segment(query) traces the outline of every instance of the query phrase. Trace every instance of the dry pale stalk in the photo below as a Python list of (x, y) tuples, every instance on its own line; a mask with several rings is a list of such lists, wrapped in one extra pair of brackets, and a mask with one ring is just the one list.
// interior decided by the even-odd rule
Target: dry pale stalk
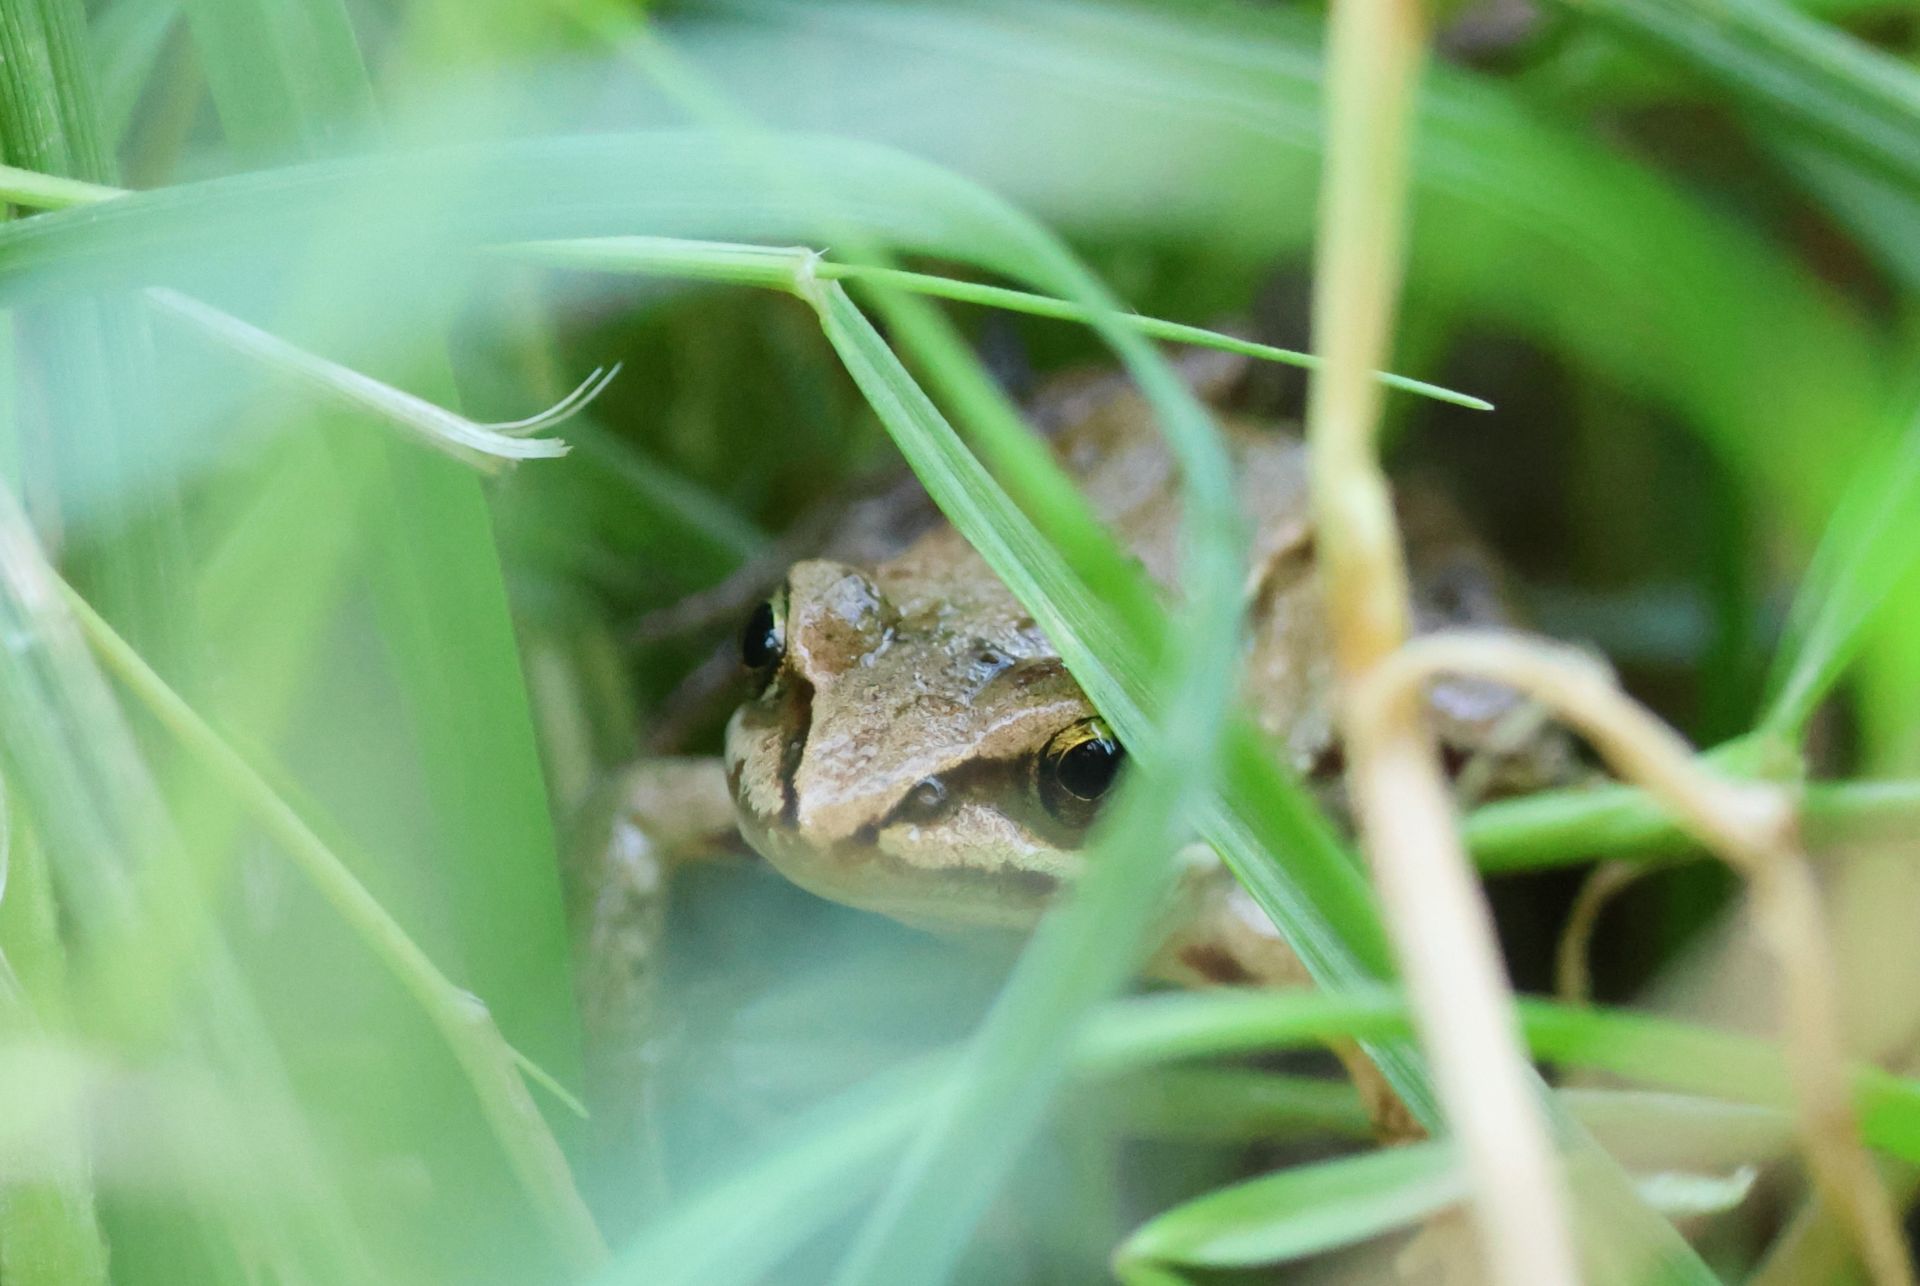
[(1461, 1147), (1472, 1198), (1471, 1212), (1491, 1281), (1507, 1286), (1571, 1286), (1579, 1280), (1564, 1187), (1546, 1122), (1513, 1021), (1510, 992), (1487, 910), (1458, 837), (1449, 793), (1414, 692), (1380, 704), (1374, 718), (1358, 718), (1351, 697), (1407, 637), (1409, 595), (1389, 493), (1374, 452), (1380, 395), (1368, 372), (1384, 363), (1400, 280), (1408, 125), (1425, 43), (1426, 19), (1420, 0), (1341, 0), (1333, 6), (1330, 32), (1329, 143), (1320, 213), (1313, 324), (1322, 366), (1312, 383), (1308, 416), (1318, 545), (1343, 693), (1342, 715), (1352, 800), (1441, 1103)]
[(1569, 911), (1556, 953), (1554, 974), (1556, 995), (1567, 1004), (1586, 1004), (1592, 996), (1588, 962), (1589, 950), (1601, 913), (1608, 904), (1631, 884), (1657, 868), (1651, 865), (1617, 861), (1600, 865), (1583, 884)]
[(1859, 1139), (1847, 1077), (1833, 961), (1816, 882), (1799, 844), (1795, 798), (1782, 786), (1725, 779), (1702, 766), (1682, 737), (1619, 690), (1610, 672), (1575, 649), (1512, 635), (1461, 631), (1416, 639), (1372, 671), (1352, 697), (1356, 725), (1391, 729), (1435, 677), (1446, 675), (1483, 678), (1515, 689), (1539, 703), (1586, 737), (1619, 775), (1638, 784), (1668, 809), (1683, 828), (1745, 877), (1758, 927), (1778, 959), (1782, 1037), (1809, 1167), (1823, 1197), (1844, 1217), (1876, 1286), (1906, 1286), (1914, 1281), (1894, 1207)]

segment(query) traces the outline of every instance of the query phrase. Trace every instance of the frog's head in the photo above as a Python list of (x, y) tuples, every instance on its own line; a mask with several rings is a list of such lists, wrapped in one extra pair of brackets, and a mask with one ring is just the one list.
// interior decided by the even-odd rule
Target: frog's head
[(785, 876), (820, 895), (918, 923), (1025, 924), (1078, 868), (1080, 846), (1120, 767), (1124, 753), (1031, 621), (955, 610), (939, 601), (894, 603), (870, 577), (842, 563), (809, 561), (794, 565), (783, 589), (750, 616), (741, 639), (741, 656), (757, 687), (726, 730), (726, 772), (744, 836)]

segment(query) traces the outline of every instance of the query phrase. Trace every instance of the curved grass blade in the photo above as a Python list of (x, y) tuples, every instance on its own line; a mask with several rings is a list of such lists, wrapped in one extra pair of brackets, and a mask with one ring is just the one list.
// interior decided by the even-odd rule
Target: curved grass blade
[(1129, 1237), (1116, 1254), (1116, 1271), (1123, 1282), (1137, 1282), (1136, 1266), (1150, 1262), (1210, 1269), (1241, 1269), (1288, 1262), (1335, 1250), (1410, 1225), (1460, 1201), (1467, 1189), (1451, 1142), (1429, 1141), (1289, 1168), (1223, 1188), (1155, 1217)]
[(347, 867), (288, 803), (133, 651), (87, 603), (68, 590), (66, 604), (107, 667), (209, 772), (235, 794), (298, 869), (336, 909), (419, 1004), (461, 1064), (490, 1125), (527, 1194), (560, 1249), (577, 1269), (597, 1267), (606, 1257), (598, 1229), (578, 1195), (561, 1151), (527, 1094), (520, 1072), (521, 1058), (505, 1043), (481, 1002), (449, 981)]
[[(975, 1220), (956, 1212), (984, 1209), (1001, 1176), (1044, 1113), (1064, 1068), (1057, 1054), (1061, 1016), (1073, 1021), (1088, 1005), (1118, 989), (1136, 968), (1136, 947), (1160, 914), (1160, 896), (1174, 875), (1168, 856), (1179, 843), (1174, 825), (1183, 799), (1206, 784), (1214, 723), (1224, 712), (1233, 668), (1215, 654), (1231, 650), (1232, 631), (1215, 629), (1229, 648), (1195, 645), (1175, 663), (1182, 670), (1173, 705), (1184, 725), (1155, 729), (1167, 747), (1160, 768), (1130, 782), (1092, 844), (1086, 872), (1068, 903), (1043, 922), (959, 1067), (937, 1095), (896, 1179), (835, 1279), (847, 1283), (899, 1280), (903, 1257), (917, 1261), (917, 1271), (941, 1279)], [(938, 414), (839, 286), (819, 287), (816, 303), (829, 338), (874, 407), (912, 460), (916, 445), (937, 431)], [(938, 458), (922, 456), (922, 469), (937, 471)]]
[(1769, 688), (1770, 692), (1760, 728), (1798, 743), (1810, 718), (1866, 643), (1875, 620), (1920, 564), (1920, 542), (1913, 538), (1920, 525), (1920, 417), (1909, 428), (1866, 456), (1797, 589)]
[[(841, 262), (805, 247), (780, 248), (647, 237), (610, 237), (582, 241), (536, 242), (508, 248), (511, 253), (545, 263), (602, 271), (617, 271), (712, 280), (787, 289), (801, 270), (821, 280), (865, 282), (923, 295), (1060, 320), (1090, 323), (1100, 318), (1152, 338), (1229, 352), (1310, 370), (1320, 363), (1314, 355), (1264, 344), (1209, 329), (1121, 311), (1102, 313), (1085, 305), (1047, 295), (870, 264)], [(1433, 384), (1385, 372), (1376, 373), (1383, 385), (1475, 410), (1493, 410), (1492, 402)]]
[[(397, 699), (403, 712), (429, 808), (419, 810), (427, 826), (395, 826), (357, 798), (328, 801), (363, 835), (413, 868), (406, 878), (433, 889), (434, 912), (453, 927), (461, 981), (485, 998), (497, 1025), (544, 1065), (572, 1079), (581, 1059), (554, 837), (526, 685), (486, 499), (471, 473), (383, 441), (328, 441), (324, 457), (355, 509), (334, 514), (351, 535), (310, 555), (299, 535), (282, 528), (241, 551), (252, 559), (235, 568), (241, 596), (285, 574), (289, 563), (335, 595), (308, 608), (316, 620), (335, 613), (357, 582), (370, 589)], [(182, 6), (229, 150), (251, 158), (324, 155), (375, 136), (379, 123), (373, 85), (351, 16), (339, 0), (184, 0)], [(359, 236), (352, 219), (336, 208), (312, 226), (313, 238), (283, 247), (282, 269), (273, 275), (300, 317), (323, 315), (338, 286), (333, 272), (351, 257), (341, 243)], [(314, 635), (276, 632), (276, 622), (249, 622), (246, 634), (223, 640), (227, 666), (248, 673), (285, 666), (262, 686), (268, 711), (280, 706), (285, 684), (315, 674)], [(440, 318), (428, 316), (416, 334), (367, 373), (414, 388), (440, 408), (458, 406)], [(271, 712), (255, 733), (268, 745), (286, 734)]]

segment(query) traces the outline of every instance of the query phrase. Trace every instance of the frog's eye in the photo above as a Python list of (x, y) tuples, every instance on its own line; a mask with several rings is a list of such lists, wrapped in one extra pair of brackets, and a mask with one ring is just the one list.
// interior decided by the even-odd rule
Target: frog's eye
[(1078, 722), (1054, 736), (1042, 754), (1039, 770), (1040, 797), (1050, 813), (1060, 820), (1083, 824), (1091, 819), (1093, 806), (1110, 790), (1125, 759), (1125, 752), (1103, 720), (1095, 718)]
[(753, 674), (760, 687), (764, 688), (780, 665), (785, 653), (785, 626), (783, 604), (777, 598), (763, 601), (749, 615), (742, 629), (739, 642), (740, 657), (743, 665)]

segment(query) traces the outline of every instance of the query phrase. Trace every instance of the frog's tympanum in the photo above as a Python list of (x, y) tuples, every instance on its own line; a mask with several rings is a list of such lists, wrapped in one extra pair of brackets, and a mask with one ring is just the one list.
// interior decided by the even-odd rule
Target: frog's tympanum
[[(1028, 613), (954, 529), (940, 526), (889, 559), (864, 567), (820, 558), (793, 564), (782, 586), (746, 620), (739, 648), (753, 688), (726, 731), (725, 774), (741, 833), (781, 874), (822, 896), (920, 925), (1029, 925), (1080, 867), (1089, 833), (1125, 768), (1125, 753)], [(1228, 418), (1222, 422), (1244, 507), (1257, 532), (1246, 587), (1245, 705), (1297, 773), (1340, 808), (1328, 627), (1316, 573), (1304, 443), (1283, 429)], [(1143, 398), (1115, 379), (1086, 386), (1055, 436), (1056, 452), (1092, 504), (1178, 608), (1179, 479)], [(1305, 976), (1270, 924), (1218, 864), (1188, 864), (1174, 926), (1153, 967), (1158, 974), (1183, 981), (1296, 982)], [(1450, 757), (1476, 791), (1519, 789), (1560, 775), (1565, 745), (1540, 735), (1513, 694), (1476, 683), (1439, 684), (1430, 697), (1434, 725)], [(1498, 624), (1505, 618), (1492, 565), (1436, 501), (1401, 497), (1419, 627)]]

